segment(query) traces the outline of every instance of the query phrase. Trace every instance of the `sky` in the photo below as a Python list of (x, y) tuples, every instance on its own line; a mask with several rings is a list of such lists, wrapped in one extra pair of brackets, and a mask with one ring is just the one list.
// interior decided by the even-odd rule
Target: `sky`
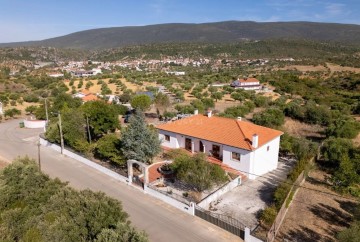
[(166, 23), (197, 23), (214, 22), (231, 20), (265, 22), (292, 21), (306, 21), (339, 23), (360, 24), (360, 0), (249, 0), (95, 0), (0, 0), (0, 43), (36, 40), (40, 40), (64, 35), (79, 31), (96, 28), (130, 26), (137, 26)]

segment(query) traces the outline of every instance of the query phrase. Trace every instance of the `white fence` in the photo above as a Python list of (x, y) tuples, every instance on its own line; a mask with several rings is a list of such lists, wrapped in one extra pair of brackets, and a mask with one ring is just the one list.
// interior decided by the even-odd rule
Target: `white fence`
[(230, 191), (241, 184), (241, 177), (239, 176), (219, 189), (217, 190), (213, 193), (209, 195), (196, 205), (204, 209), (208, 209), (210, 203), (216, 200), (221, 196), (226, 193)]
[(145, 185), (144, 187), (144, 191), (148, 194), (159, 199), (168, 204), (176, 208), (180, 209), (180, 210), (189, 214), (193, 216), (195, 215), (195, 204), (191, 202), (190, 201), (190, 205), (185, 204), (163, 193)]
[[(68, 150), (64, 149), (63, 154), (76, 160), (93, 168), (115, 179), (116, 180), (127, 183), (127, 177), (125, 177), (117, 173), (98, 164), (94, 162), (79, 155)], [(61, 152), (61, 147), (58, 145), (51, 143), (44, 139), (40, 137), (40, 144), (44, 146), (49, 147), (59, 152)]]

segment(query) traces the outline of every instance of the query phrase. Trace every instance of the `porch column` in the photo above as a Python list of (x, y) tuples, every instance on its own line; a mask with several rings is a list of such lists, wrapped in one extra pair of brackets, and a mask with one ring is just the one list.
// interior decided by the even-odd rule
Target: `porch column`
[(191, 141), (191, 153), (194, 153), (195, 151), (195, 142), (193, 141)]
[(204, 143), (202, 143), (203, 149), (203, 153), (206, 154), (206, 147)]
[(148, 170), (149, 167), (148, 166), (144, 167), (146, 166), (143, 167), (144, 171), (144, 186), (145, 186), (149, 183)]

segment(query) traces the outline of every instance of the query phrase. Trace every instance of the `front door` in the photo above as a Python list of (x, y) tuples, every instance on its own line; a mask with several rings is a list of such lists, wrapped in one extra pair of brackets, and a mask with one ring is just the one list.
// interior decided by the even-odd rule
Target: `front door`
[(192, 152), (192, 140), (189, 138), (185, 138), (185, 149)]
[(204, 151), (204, 145), (201, 140), (200, 142), (199, 140), (199, 151), (203, 153)]
[(213, 157), (218, 158), (219, 160), (220, 156), (220, 146), (218, 145), (213, 145), (212, 148), (212, 153)]

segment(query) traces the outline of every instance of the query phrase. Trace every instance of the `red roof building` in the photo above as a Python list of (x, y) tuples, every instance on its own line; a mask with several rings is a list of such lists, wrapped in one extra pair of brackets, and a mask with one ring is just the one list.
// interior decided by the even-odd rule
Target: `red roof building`
[(220, 160), (226, 165), (247, 175), (251, 180), (255, 178), (277, 168), (280, 137), (283, 133), (280, 131), (261, 126), (245, 121), (213, 116), (210, 111), (207, 115), (193, 115), (193, 116), (157, 126), (159, 133), (159, 137), (162, 141), (162, 145), (169, 148), (184, 148), (192, 153), (197, 152), (202, 152)]

